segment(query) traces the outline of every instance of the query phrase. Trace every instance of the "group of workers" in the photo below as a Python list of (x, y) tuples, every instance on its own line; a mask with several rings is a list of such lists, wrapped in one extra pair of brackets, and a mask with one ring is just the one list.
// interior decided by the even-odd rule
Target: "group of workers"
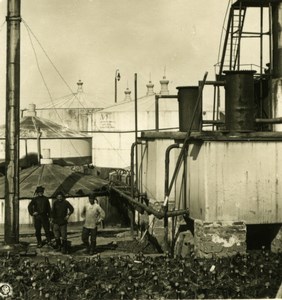
[[(28, 207), (29, 214), (34, 217), (35, 234), (37, 241), (37, 247), (39, 248), (43, 247), (41, 231), (43, 226), (46, 238), (46, 244), (51, 245), (52, 238), (54, 235), (55, 241), (54, 248), (64, 254), (68, 253), (67, 226), (69, 217), (74, 212), (74, 208), (66, 198), (63, 192), (58, 192), (56, 195), (56, 199), (51, 207), (49, 200), (44, 194), (44, 186), (38, 186), (35, 191), (35, 195), (29, 204)], [(97, 226), (105, 219), (105, 213), (99, 204), (97, 199), (93, 193), (89, 197), (89, 202), (83, 206), (81, 216), (85, 221), (82, 230), (82, 241), (86, 248), (88, 254), (91, 255), (95, 254), (96, 248)]]

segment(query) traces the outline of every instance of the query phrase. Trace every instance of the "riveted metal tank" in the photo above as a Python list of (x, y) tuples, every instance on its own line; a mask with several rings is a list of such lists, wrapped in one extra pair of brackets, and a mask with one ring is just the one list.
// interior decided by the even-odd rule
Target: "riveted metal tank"
[(255, 111), (254, 88), (254, 75), (256, 71), (250, 70), (240, 70), (238, 71), (225, 71), (226, 76), (225, 78), (226, 82), (225, 87), (225, 120), (226, 130), (231, 131), (246, 132), (255, 131)]
[[(199, 87), (197, 86), (179, 86), (181, 87), (177, 87), (178, 91), (179, 114), (179, 129), (181, 132), (185, 132), (189, 130), (189, 128), (193, 115), (197, 101), (199, 92)], [(202, 103), (201, 100), (196, 111), (196, 113), (191, 129), (193, 131), (200, 131), (201, 129), (202, 113)]]

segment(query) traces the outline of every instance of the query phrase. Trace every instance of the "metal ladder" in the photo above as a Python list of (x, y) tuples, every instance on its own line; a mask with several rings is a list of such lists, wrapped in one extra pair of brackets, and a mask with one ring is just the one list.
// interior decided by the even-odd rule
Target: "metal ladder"
[(238, 7), (233, 5), (230, 7), (229, 16), (226, 29), (225, 30), (226, 32), (222, 52), (220, 64), (219, 75), (221, 76), (224, 68), (230, 70), (234, 70), (239, 69), (240, 61), (240, 45), (243, 28), (245, 19), (246, 11), (246, 6), (241, 6), (241, 3)]

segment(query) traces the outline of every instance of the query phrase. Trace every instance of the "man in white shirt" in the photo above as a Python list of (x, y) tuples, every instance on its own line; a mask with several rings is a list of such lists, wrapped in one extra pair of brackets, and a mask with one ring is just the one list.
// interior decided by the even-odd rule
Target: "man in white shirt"
[[(89, 203), (88, 203), (83, 207), (81, 215), (85, 220), (84, 225), (82, 231), (82, 241), (86, 247), (87, 248), (87, 252), (91, 255), (93, 255), (95, 251), (96, 245), (97, 229), (97, 225), (103, 221), (105, 217), (105, 213), (104, 211), (98, 203), (98, 201), (92, 193), (89, 197)], [(89, 241), (89, 237), (90, 239), (90, 244)]]

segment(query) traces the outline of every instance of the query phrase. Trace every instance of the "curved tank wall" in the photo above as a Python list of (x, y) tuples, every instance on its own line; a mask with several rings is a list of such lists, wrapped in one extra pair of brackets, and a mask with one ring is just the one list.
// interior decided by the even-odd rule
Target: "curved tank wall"
[[(92, 163), (92, 137), (86, 135), (76, 131), (69, 129), (51, 121), (31, 115), (22, 118), (20, 125), (20, 167), (27, 167), (38, 163), (38, 148), (42, 154), (42, 150), (47, 148), (50, 149), (51, 157), (55, 163), (58, 163), (63, 165), (70, 164), (80, 165)], [(0, 165), (3, 165), (5, 160), (5, 128), (3, 125), (0, 129)]]

